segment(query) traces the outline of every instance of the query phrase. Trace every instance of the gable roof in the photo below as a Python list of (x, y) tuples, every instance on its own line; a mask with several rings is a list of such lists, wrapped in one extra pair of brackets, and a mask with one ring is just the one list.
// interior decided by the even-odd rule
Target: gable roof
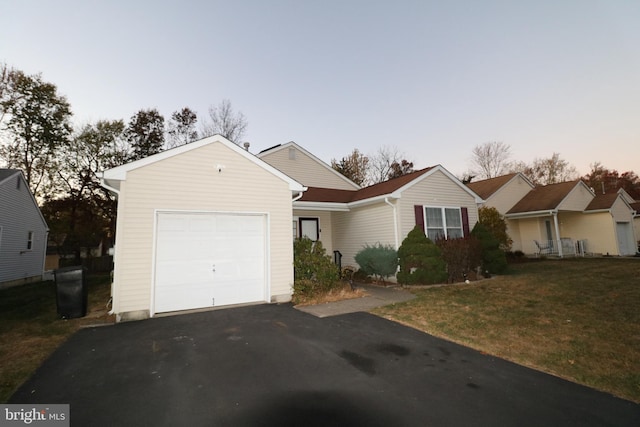
[[(486, 200), (501, 188), (517, 176), (522, 174), (516, 173), (512, 173), (505, 175), (469, 183), (465, 184), (470, 188), (477, 194), (481, 197)], [(528, 180), (522, 175), (522, 176), (528, 183)]]
[(640, 216), (640, 202), (633, 202), (635, 203), (631, 203), (630, 206), (635, 212), (635, 215), (633, 216)]
[(357, 184), (348, 178), (314, 155), (293, 141), (283, 144), (279, 144), (268, 148), (259, 152), (257, 155), (258, 158), (262, 158), (266, 155), (274, 153), (285, 149), (294, 148), (300, 151), (307, 156), (324, 168), (341, 179), (346, 182), (350, 185), (355, 189), (359, 189), (362, 187)]
[(306, 187), (241, 147), (220, 135), (215, 135), (203, 139), (158, 153), (102, 172), (102, 185), (112, 191), (119, 191), (119, 185), (120, 181), (124, 181), (128, 172), (189, 151), (214, 143), (220, 143), (248, 160), (264, 169), (288, 183), (291, 191), (301, 192), (305, 191)]
[(47, 223), (38, 204), (38, 202), (30, 189), (22, 171), (18, 169), (0, 169), (0, 185), (2, 185), (13, 177), (18, 176), (21, 181), (26, 189), (41, 220), (47, 230), (49, 230)]
[(577, 180), (537, 187), (533, 189), (528, 193), (509, 210), (506, 214), (522, 213), (529, 212), (548, 211), (556, 209), (567, 196), (576, 186), (585, 184), (580, 180)]
[(325, 188), (311, 187), (305, 192), (300, 200), (302, 202), (314, 202), (345, 203), (362, 202), (372, 200), (383, 197), (388, 197), (399, 198), (401, 192), (409, 188), (428, 176), (438, 171), (442, 172), (460, 186), (460, 188), (475, 198), (477, 202), (482, 201), (478, 195), (463, 184), (459, 180), (440, 165), (429, 167), (386, 181), (353, 191), (349, 190), (340, 190)]
[(21, 171), (17, 169), (0, 169), (0, 184), (1, 184), (6, 180), (15, 175), (19, 173), (21, 173)]
[(637, 212), (638, 209), (633, 207), (634, 203), (629, 202), (630, 198), (628, 194), (624, 189), (621, 189), (616, 192), (601, 194), (596, 194), (594, 198), (590, 203), (585, 209), (585, 212), (602, 211), (608, 211), (613, 208), (613, 206), (618, 199), (619, 198), (629, 209)]

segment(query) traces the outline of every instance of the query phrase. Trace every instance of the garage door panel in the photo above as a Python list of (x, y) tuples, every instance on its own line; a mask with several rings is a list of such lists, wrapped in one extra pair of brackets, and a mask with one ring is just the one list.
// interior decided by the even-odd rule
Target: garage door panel
[(160, 213), (158, 217), (156, 248), (155, 312), (162, 312), (259, 301), (266, 301), (265, 258), (265, 217), (261, 215), (238, 215), (207, 213)]

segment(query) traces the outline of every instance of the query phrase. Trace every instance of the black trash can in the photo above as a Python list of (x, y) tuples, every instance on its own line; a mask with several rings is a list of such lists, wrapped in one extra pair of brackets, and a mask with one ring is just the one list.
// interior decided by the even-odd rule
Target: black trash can
[(85, 317), (87, 310), (87, 302), (88, 292), (86, 282), (86, 269), (81, 266), (72, 266), (54, 270), (56, 290), (57, 314), (63, 318), (74, 318)]

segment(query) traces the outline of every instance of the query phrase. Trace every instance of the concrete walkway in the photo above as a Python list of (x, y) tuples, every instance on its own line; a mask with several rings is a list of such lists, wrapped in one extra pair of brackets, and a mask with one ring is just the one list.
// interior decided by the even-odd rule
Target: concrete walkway
[(410, 300), (416, 296), (397, 286), (387, 287), (372, 285), (358, 284), (357, 287), (365, 290), (368, 296), (358, 298), (307, 306), (295, 307), (299, 310), (313, 315), (320, 318), (345, 314), (359, 312), (367, 312), (374, 308)]

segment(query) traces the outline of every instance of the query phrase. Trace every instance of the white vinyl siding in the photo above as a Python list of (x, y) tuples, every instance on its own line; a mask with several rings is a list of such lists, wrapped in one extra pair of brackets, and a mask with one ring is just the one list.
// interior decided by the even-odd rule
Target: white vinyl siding
[(593, 199), (593, 194), (589, 191), (587, 187), (580, 182), (579, 181), (576, 185), (559, 205), (557, 210), (564, 211), (583, 211), (589, 204)]
[(355, 208), (348, 212), (333, 212), (333, 249), (341, 252), (343, 256), (342, 261), (343, 266), (351, 265), (357, 267), (354, 257), (365, 245), (373, 245), (378, 244), (395, 246), (395, 238), (393, 226), (393, 209), (383, 202), (376, 204)]
[[(31, 193), (28, 186), (19, 173), (11, 176), (0, 183), (0, 222), (1, 226), (0, 247), (0, 283), (41, 279), (43, 272), (46, 253), (46, 246), (47, 226)], [(31, 249), (28, 251), (29, 232), (32, 232)], [(17, 182), (22, 183), (18, 186)]]
[(489, 197), (483, 206), (494, 207), (503, 215), (507, 212), (520, 200), (534, 188), (519, 175), (516, 175), (515, 177)]
[(404, 191), (403, 190), (402, 196), (398, 201), (398, 216), (400, 225), (399, 236), (400, 243), (416, 225), (416, 220), (414, 206), (418, 205), (422, 206), (447, 207), (458, 208), (467, 207), (469, 226), (469, 231), (473, 228), (478, 219), (477, 205), (474, 197), (465, 191), (442, 172), (437, 171)]
[[(116, 245), (113, 306), (116, 313), (136, 312), (150, 309), (153, 265), (154, 220), (157, 210), (166, 210), (268, 214), (269, 222), (266, 226), (268, 253), (273, 254), (267, 261), (268, 280), (271, 298), (280, 300), (290, 298), (293, 281), (291, 231), (292, 214), (289, 184), (221, 143), (215, 142), (128, 172), (126, 181), (121, 182), (118, 210), (118, 223), (116, 233)], [(219, 173), (216, 164), (222, 164), (226, 167)]]
[(312, 187), (329, 188), (347, 190), (354, 190), (358, 188), (341, 175), (330, 168), (330, 166), (308, 155), (297, 147), (290, 146), (257, 155), (263, 160), (269, 164), (307, 187)]

